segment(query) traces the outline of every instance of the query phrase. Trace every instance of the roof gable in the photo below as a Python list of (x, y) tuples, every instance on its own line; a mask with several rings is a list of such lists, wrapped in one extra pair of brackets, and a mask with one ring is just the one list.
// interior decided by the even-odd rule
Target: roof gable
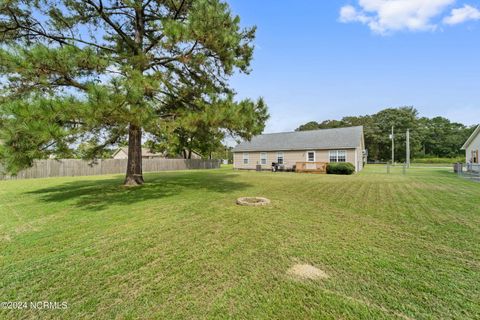
[(126, 148), (118, 148), (112, 155), (112, 157), (115, 157), (118, 153), (123, 152), (126, 154), (127, 154), (125, 150), (124, 149)]
[(356, 148), (362, 146), (363, 136), (363, 126), (351, 127), (305, 131), (265, 134), (253, 137), (250, 141), (245, 141), (237, 145), (233, 150), (235, 152), (260, 151), (281, 151), (296, 150), (319, 149), (339, 149)]
[(474, 131), (471, 136), (470, 136), (462, 147), (461, 150), (466, 150), (470, 144), (480, 133), (480, 124)]
[[(151, 152), (150, 148), (146, 148), (142, 147), (141, 149), (142, 157), (162, 157), (165, 155), (162, 153), (157, 153)], [(127, 155), (128, 155), (128, 147), (120, 147), (122, 148), (118, 148), (112, 155), (113, 156), (117, 155), (118, 153), (122, 152)]]

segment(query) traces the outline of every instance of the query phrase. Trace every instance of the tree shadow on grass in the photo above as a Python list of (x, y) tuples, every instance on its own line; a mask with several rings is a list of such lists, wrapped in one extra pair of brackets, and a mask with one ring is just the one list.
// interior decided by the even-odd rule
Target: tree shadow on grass
[(145, 177), (146, 182), (143, 186), (137, 187), (122, 187), (123, 177), (110, 179), (94, 180), (81, 180), (69, 182), (59, 185), (28, 192), (28, 194), (40, 195), (40, 201), (51, 202), (55, 202), (74, 201), (74, 206), (79, 207), (83, 209), (95, 211), (105, 209), (112, 205), (128, 205), (139, 202), (179, 195), (184, 192), (201, 191), (207, 192), (228, 193), (238, 190), (244, 189), (250, 186), (249, 184), (234, 181), (236, 174), (215, 174), (207, 172), (184, 172), (180, 173), (146, 174)]

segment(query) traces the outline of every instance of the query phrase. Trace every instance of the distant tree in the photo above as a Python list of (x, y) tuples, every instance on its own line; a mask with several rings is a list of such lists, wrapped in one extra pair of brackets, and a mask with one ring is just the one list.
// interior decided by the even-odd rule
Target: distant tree
[(222, 144), (218, 149), (213, 151), (211, 154), (211, 159), (218, 159), (227, 160), (229, 164), (230, 163), (233, 163), (233, 154), (232, 150), (233, 148)]
[(460, 147), (467, 140), (471, 133), (471, 129), (463, 124), (452, 122), (448, 119), (441, 117), (435, 117), (431, 119), (425, 118), (418, 119), (424, 130), (424, 138), (422, 142), (423, 153), (427, 155), (434, 155), (438, 157), (454, 157), (464, 154)]
[(303, 131), (316, 130), (320, 128), (319, 125), (320, 127), (319, 123), (315, 122), (316, 121), (312, 121), (298, 127), (295, 131)]
[(191, 159), (193, 152), (200, 154), (204, 158), (211, 158), (213, 152), (223, 147), (222, 142), (225, 136), (224, 133), (218, 130), (212, 130), (208, 127), (198, 128), (200, 129), (190, 132), (188, 141), (185, 141), (184, 154), (185, 159)]
[(191, 159), (194, 153), (202, 155), (203, 158), (208, 158), (209, 154), (220, 145), (223, 138), (223, 134), (217, 130), (212, 130), (207, 127), (199, 127), (192, 131), (181, 128), (178, 129), (176, 135), (177, 138), (173, 145), (174, 150), (179, 154), (180, 154), (186, 159)]
[(418, 125), (417, 119), (418, 111), (412, 107), (401, 107), (399, 108), (389, 108), (381, 111), (374, 115), (374, 139), (373, 139), (378, 147), (378, 153), (375, 155), (377, 159), (386, 160), (391, 158), (391, 139), (388, 137), (392, 126), (394, 127), (395, 137), (395, 161), (404, 161), (406, 156), (406, 132), (409, 128), (411, 132), (410, 142), (412, 155), (413, 154), (419, 151), (421, 146), (421, 138), (417, 129)]
[(366, 149), (368, 149), (369, 156), (372, 157), (378, 158), (380, 153), (380, 149), (378, 143), (378, 138), (381, 137), (381, 129), (375, 125), (375, 117), (368, 115), (364, 116), (349, 116), (342, 118), (343, 126), (364, 126), (364, 134)]
[[(181, 125), (175, 127), (172, 134), (173, 138), (163, 134), (158, 135), (150, 142), (153, 148), (169, 154), (181, 155), (186, 159), (190, 159), (194, 153), (198, 154), (205, 158), (209, 158), (213, 152), (223, 147), (222, 141), (227, 137), (233, 137), (237, 135), (244, 136), (249, 135), (248, 131), (242, 132), (247, 128), (249, 131), (259, 133), (263, 130), (264, 124), (268, 118), (267, 108), (264, 101), (261, 97), (255, 103), (247, 99), (238, 103), (238, 113), (232, 116), (227, 126), (222, 127), (214, 123), (222, 119), (216, 114), (211, 114), (207, 112), (193, 117), (183, 119)], [(211, 109), (216, 113), (219, 110), (225, 112), (230, 112), (228, 104), (224, 104)], [(244, 121), (249, 121), (248, 119), (252, 120), (246, 126)], [(241, 122), (237, 120), (244, 118)], [(253, 103), (254, 108), (250, 107)]]
[(308, 130), (329, 128), (333, 127), (364, 126), (365, 143), (369, 153), (369, 160), (375, 160), (386, 161), (391, 159), (391, 141), (389, 137), (393, 125), (395, 129), (395, 152), (397, 161), (404, 161), (406, 154), (406, 130), (410, 129), (411, 138), (410, 140), (412, 156), (454, 157), (462, 154), (461, 147), (471, 133), (473, 129), (462, 124), (451, 122), (447, 118), (437, 117), (431, 119), (427, 118), (419, 118), (417, 109), (410, 107), (401, 107), (399, 108), (387, 108), (373, 115), (359, 116), (349, 116), (345, 117), (340, 120), (327, 120), (320, 123), (313, 121), (300, 126), (297, 130)]
[(320, 123), (313, 121), (307, 123), (303, 125), (296, 129), (296, 131), (300, 131), (315, 130), (321, 129), (336, 128), (343, 127), (347, 125), (344, 121), (340, 120), (326, 120)]
[(227, 130), (243, 139), (262, 132), (267, 116), (266, 105), (261, 101), (235, 101), (233, 92), (228, 85), (228, 78), (236, 71), (248, 73), (253, 51), (254, 28), (241, 29), (239, 16), (233, 16), (227, 4), (219, 0), (137, 0), (127, 1), (105, 0), (15, 0), (0, 2), (0, 74), (3, 78), (0, 113), (0, 139), (5, 142), (0, 151), (0, 159), (9, 171), (13, 173), (32, 164), (33, 160), (55, 154), (75, 143), (96, 141), (86, 152), (87, 156), (98, 157), (103, 150), (128, 138), (128, 161), (125, 185), (138, 185), (143, 183), (141, 152), (142, 137), (146, 133), (171, 141), (179, 129), (205, 125), (211, 128)]
[[(92, 150), (94, 150), (97, 145), (97, 143), (93, 142), (85, 141), (87, 142), (83, 142), (75, 149), (72, 157), (74, 157), (80, 159), (92, 159)], [(112, 157), (114, 150), (106, 148), (103, 148), (101, 154), (96, 153), (97, 158), (103, 159), (107, 159)]]

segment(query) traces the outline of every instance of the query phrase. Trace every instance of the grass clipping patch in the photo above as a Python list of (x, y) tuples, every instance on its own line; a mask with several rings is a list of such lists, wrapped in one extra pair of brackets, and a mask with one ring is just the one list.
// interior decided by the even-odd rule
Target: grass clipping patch
[(292, 276), (298, 279), (305, 280), (309, 279), (314, 280), (326, 279), (329, 278), (329, 277), (326, 272), (315, 267), (309, 264), (296, 264), (288, 270), (287, 273)]

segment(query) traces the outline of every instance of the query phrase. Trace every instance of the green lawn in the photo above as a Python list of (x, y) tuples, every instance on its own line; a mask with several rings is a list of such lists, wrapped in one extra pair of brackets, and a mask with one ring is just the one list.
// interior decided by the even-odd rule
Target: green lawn
[[(397, 167), (387, 176), (384, 166), (370, 166), (363, 173), (352, 176), (336, 176), (281, 173), (235, 172), (229, 168), (207, 171), (190, 171), (147, 174), (145, 187), (130, 189), (121, 187), (122, 176), (84, 177), (10, 181), (0, 181), (0, 301), (67, 301), (67, 310), (0, 310), (0, 318), (165, 319), (237, 318), (278, 319), (330, 318), (335, 319), (454, 319), (480, 318), (480, 184), (460, 179), (447, 169), (411, 169), (405, 177)], [(319, 280), (297, 280), (286, 272), (295, 263), (309, 263), (326, 272), (330, 278)], [(235, 199), (241, 196), (265, 196), (273, 201), (268, 208), (237, 207)]]

